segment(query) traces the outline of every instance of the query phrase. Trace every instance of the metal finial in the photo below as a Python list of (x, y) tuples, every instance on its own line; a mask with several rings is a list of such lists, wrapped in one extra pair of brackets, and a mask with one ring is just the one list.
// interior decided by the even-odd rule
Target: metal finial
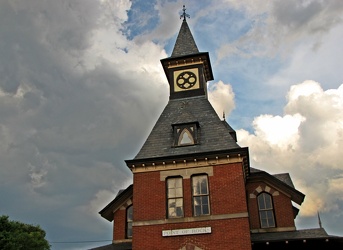
[(321, 219), (318, 211), (317, 213), (319, 225), (320, 228), (322, 228), (322, 224)]
[(184, 4), (183, 6), (183, 10), (182, 8), (183, 13), (180, 15), (180, 19), (183, 18), (183, 21), (186, 21), (186, 17), (190, 18), (190, 15), (186, 13), (186, 9)]
[(223, 120), (225, 120), (225, 111), (223, 111)]

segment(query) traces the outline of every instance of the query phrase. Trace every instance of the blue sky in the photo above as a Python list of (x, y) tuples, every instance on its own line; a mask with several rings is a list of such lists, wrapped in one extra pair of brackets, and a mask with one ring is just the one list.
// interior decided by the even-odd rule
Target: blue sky
[(273, 173), (289, 172), (295, 185), (306, 197), (296, 221), (298, 228), (317, 227), (317, 210), (321, 215), (323, 225), (329, 234), (342, 235), (343, 213), (343, 168), (340, 150), (343, 146), (343, 78), (342, 23), (343, 2), (339, 0), (303, 0), (276, 1), (250, 0), (182, 1), (75, 0), (53, 1), (28, 0), (24, 1), (6, 0), (0, 2), (0, 178), (1, 214), (8, 214), (11, 219), (40, 225), (47, 231), (47, 239), (52, 242), (52, 249), (79, 249), (106, 244), (110, 241), (90, 243), (85, 241), (112, 240), (112, 225), (97, 214), (122, 189), (132, 183), (132, 177), (123, 160), (131, 159), (136, 155), (168, 100), (168, 84), (159, 60), (170, 55), (181, 24), (179, 17), (184, 3), (191, 18), (187, 20), (200, 51), (209, 51), (215, 80), (209, 83), (209, 99), (221, 118), (224, 110), (228, 122), (237, 132), (239, 145), (249, 147), (251, 166)]

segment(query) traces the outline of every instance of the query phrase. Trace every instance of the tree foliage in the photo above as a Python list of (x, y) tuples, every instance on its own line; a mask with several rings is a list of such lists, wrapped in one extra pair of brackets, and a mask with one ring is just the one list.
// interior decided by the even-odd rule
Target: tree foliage
[(50, 246), (48, 242), (45, 238), (46, 234), (44, 230), (37, 226), (26, 224), (16, 221), (10, 221), (8, 216), (0, 216), (0, 249), (5, 250), (50, 250)]

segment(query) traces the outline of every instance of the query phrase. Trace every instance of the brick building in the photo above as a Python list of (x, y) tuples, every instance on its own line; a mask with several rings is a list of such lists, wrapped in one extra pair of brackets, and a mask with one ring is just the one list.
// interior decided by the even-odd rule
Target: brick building
[(264, 171), (250, 167), (248, 148), (241, 147), (237, 144), (236, 133), (226, 121), (219, 118), (207, 98), (207, 81), (214, 79), (208, 52), (199, 52), (187, 23), (185, 14), (171, 57), (160, 60), (170, 85), (170, 95), (169, 102), (160, 116), (143, 146), (134, 159), (125, 162), (133, 174), (133, 184), (118, 193), (114, 200), (99, 212), (101, 216), (113, 223), (113, 243), (96, 249), (166, 249), (190, 250), (213, 249), (290, 249), (296, 247), (311, 249), (315, 246), (327, 249), (340, 249), (343, 244), (342, 238), (328, 235), (322, 227), (304, 230), (296, 230), (294, 221), (299, 211), (291, 203), (302, 205), (305, 195), (295, 188), (288, 173), (272, 175)]

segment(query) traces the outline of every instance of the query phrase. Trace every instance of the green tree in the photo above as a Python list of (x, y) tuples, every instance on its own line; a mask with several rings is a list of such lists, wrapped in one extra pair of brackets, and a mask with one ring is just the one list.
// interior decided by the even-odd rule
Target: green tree
[(44, 230), (37, 226), (26, 224), (16, 221), (10, 221), (8, 216), (0, 216), (0, 249), (5, 250), (49, 250), (50, 246), (48, 242), (45, 238), (46, 234)]

